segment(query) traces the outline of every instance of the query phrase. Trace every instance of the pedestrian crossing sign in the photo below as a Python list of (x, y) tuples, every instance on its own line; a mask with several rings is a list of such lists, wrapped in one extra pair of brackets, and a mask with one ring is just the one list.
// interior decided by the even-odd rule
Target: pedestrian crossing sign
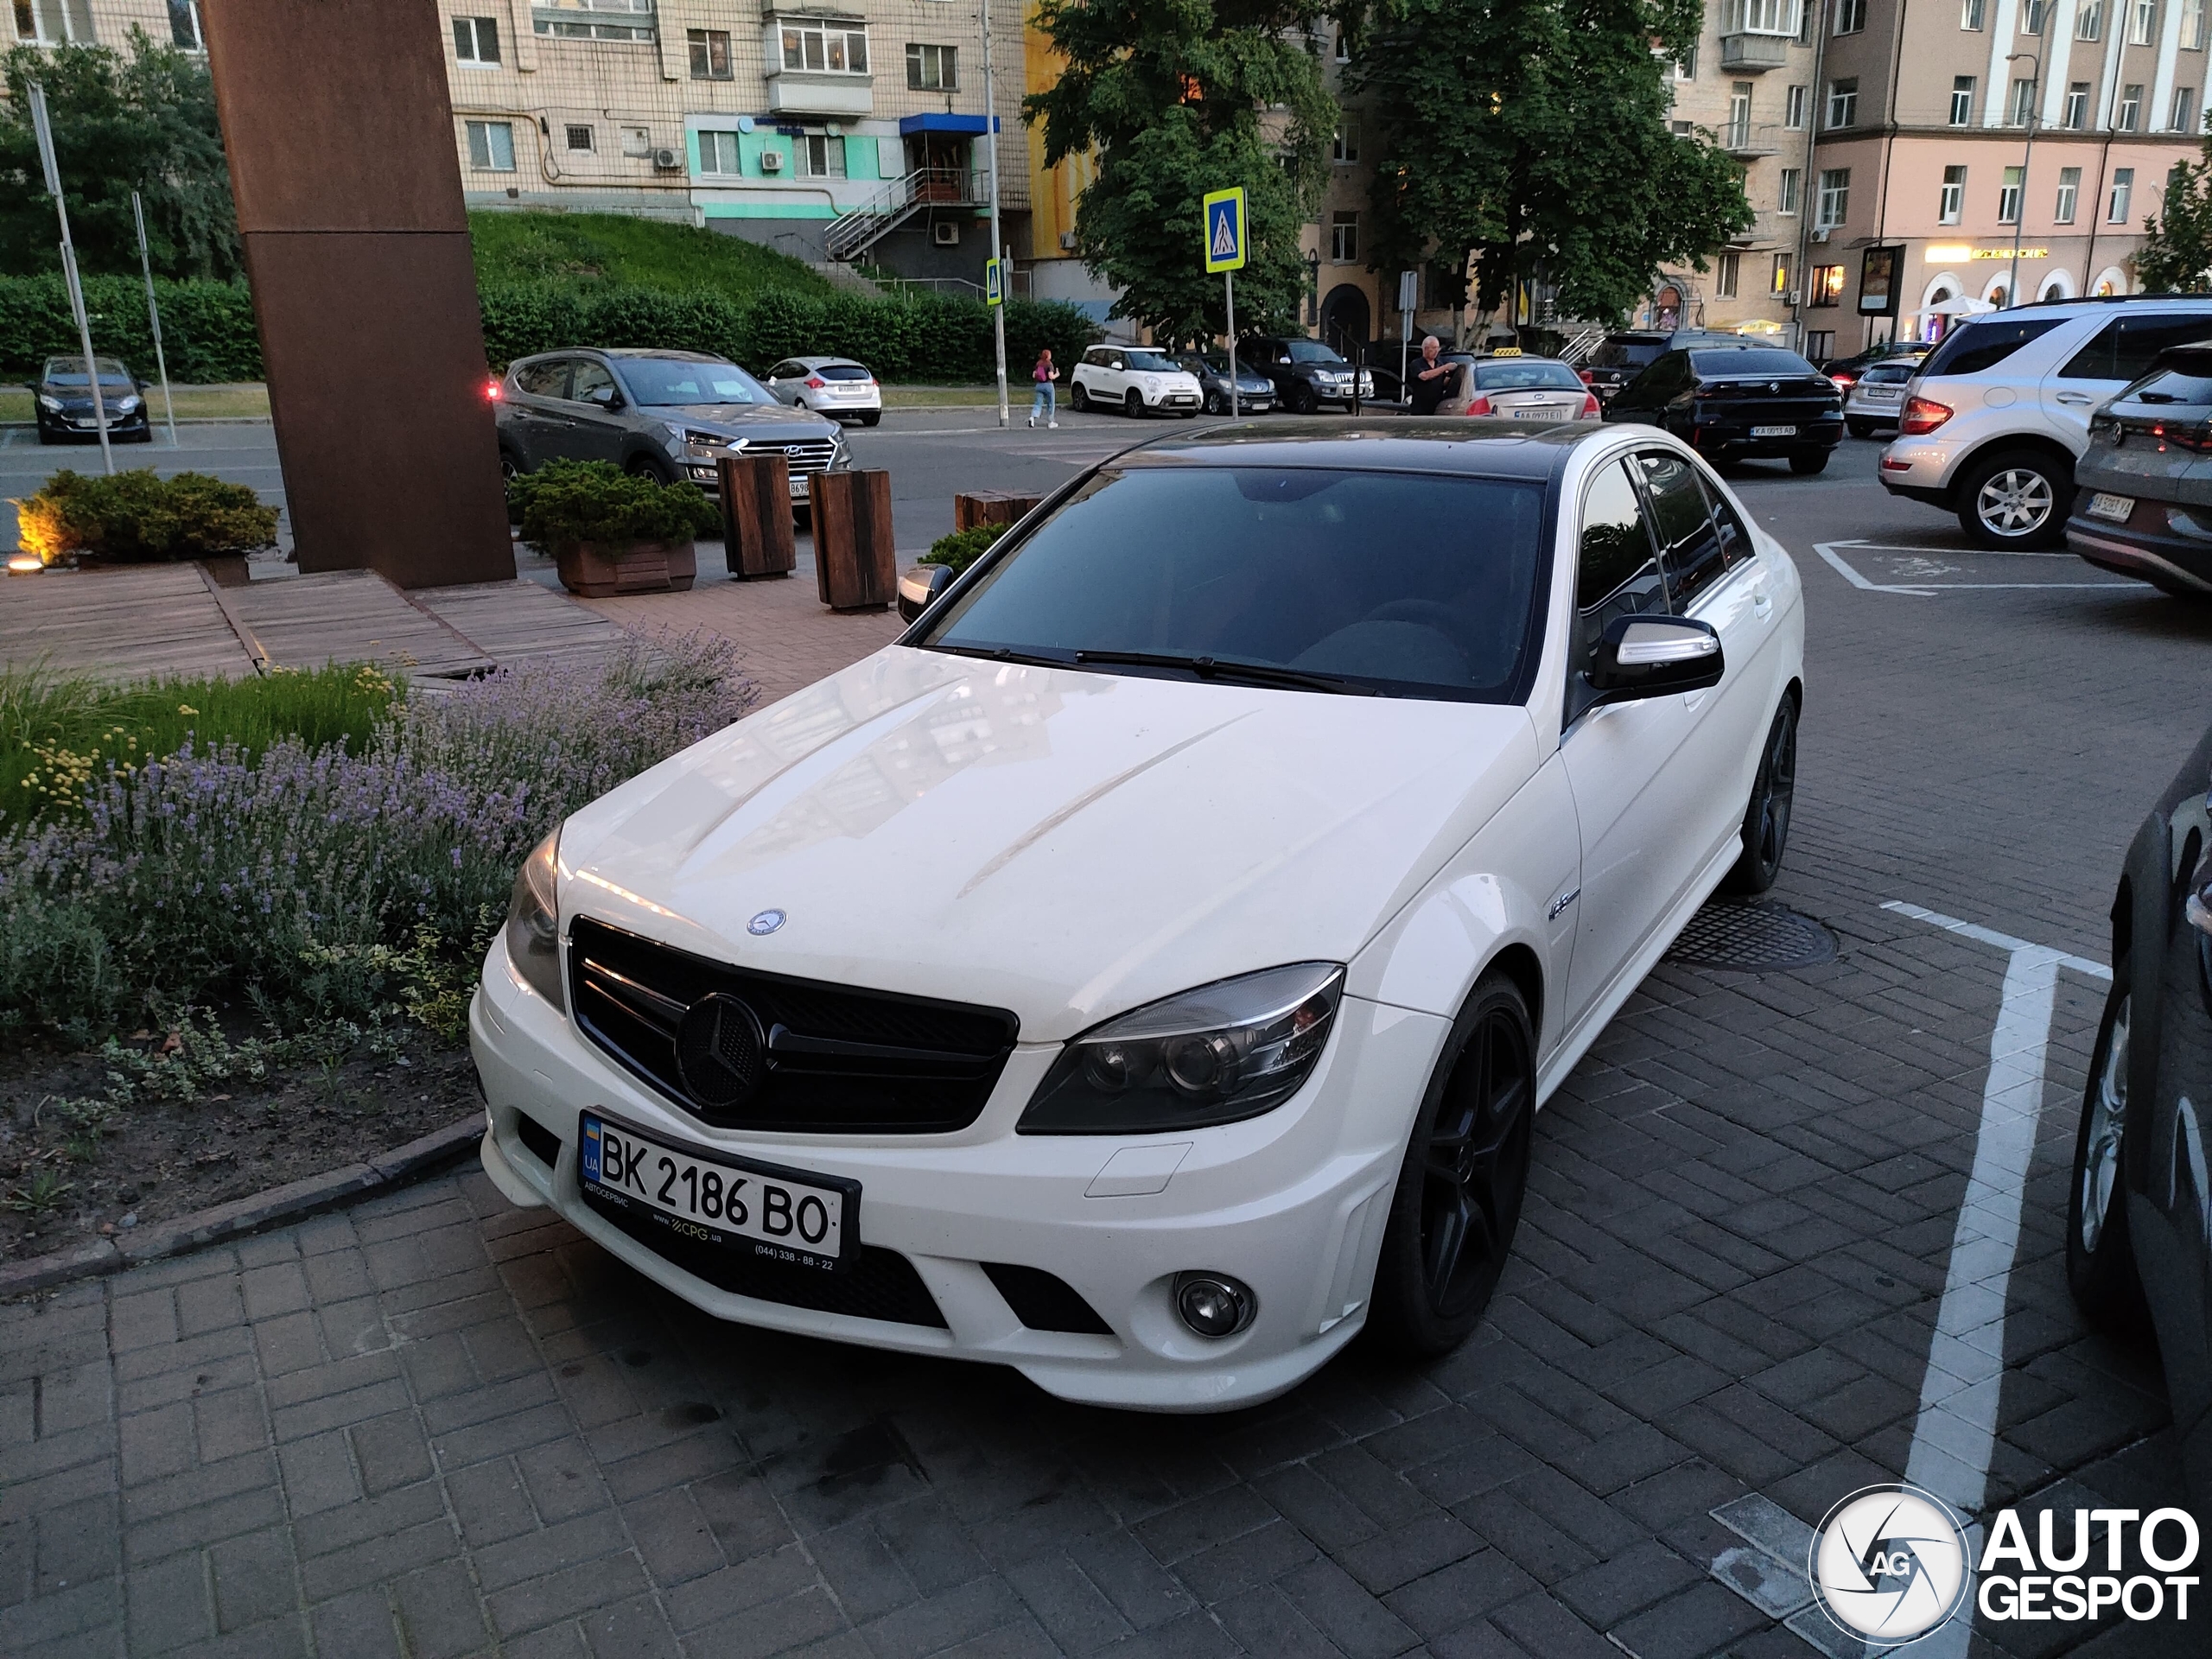
[(1242, 187), (1210, 193), (1203, 198), (1205, 270), (1210, 274), (1243, 268), (1247, 263), (1245, 196)]
[(991, 258), (985, 261), (985, 302), (988, 308), (1001, 305), (1003, 299), (1003, 275), (1001, 261), (996, 258)]

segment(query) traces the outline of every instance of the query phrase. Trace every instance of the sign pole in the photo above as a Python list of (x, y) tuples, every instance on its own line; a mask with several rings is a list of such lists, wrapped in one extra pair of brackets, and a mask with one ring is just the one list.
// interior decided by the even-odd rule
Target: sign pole
[(1001, 302), (993, 310), (999, 426), (1010, 427), (1004, 316), (1004, 247), (1001, 226), (997, 118), (992, 66), (989, 9), (992, 0), (982, 0), (982, 41), (983, 58), (985, 103), (984, 131), (989, 159), (991, 246), (993, 261), (999, 266)]
[(1224, 271), (1230, 391), (1230, 404), (1232, 419), (1242, 418), (1239, 403), (1233, 293), (1233, 271)]
[(1402, 315), (1402, 359), (1400, 381), (1402, 395), (1410, 408), (1410, 391), (1407, 382), (1409, 372), (1409, 346), (1411, 320), (1416, 292), (1417, 273), (1408, 272), (1401, 274), (1399, 293)]
[(72, 243), (61, 182), (42, 84), (33, 80), (26, 85), (46, 183), (56, 207), (60, 229), (60, 247), (67, 289), (79, 336), (105, 473), (112, 476), (115, 469), (108, 431), (108, 423), (89, 330), (89, 321)]
[(132, 191), (133, 211), (146, 289), (152, 336), (157, 359), (157, 366), (164, 397), (165, 410), (172, 449), (178, 447), (173, 399), (167, 372), (159, 315), (151, 273), (149, 254), (139, 194)]

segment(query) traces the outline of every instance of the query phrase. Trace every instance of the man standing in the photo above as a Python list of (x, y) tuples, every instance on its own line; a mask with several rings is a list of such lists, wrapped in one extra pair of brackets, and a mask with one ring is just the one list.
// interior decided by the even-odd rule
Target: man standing
[(1461, 365), (1440, 361), (1440, 342), (1435, 335), (1425, 335), (1421, 346), (1421, 366), (1414, 372), (1409, 389), (1409, 412), (1415, 416), (1434, 416), (1441, 402), (1450, 394), (1457, 382)]

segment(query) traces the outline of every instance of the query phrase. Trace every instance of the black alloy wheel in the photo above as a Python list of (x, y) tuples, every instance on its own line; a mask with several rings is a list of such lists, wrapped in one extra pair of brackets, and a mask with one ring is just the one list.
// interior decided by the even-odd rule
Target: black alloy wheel
[(503, 485), (512, 484), (524, 471), (518, 458), (513, 452), (503, 446), (499, 449), (499, 470)]
[(1824, 471), (1828, 463), (1831, 452), (1823, 450), (1795, 453), (1789, 457), (1789, 470), (1795, 475), (1815, 475)]
[(1206, 413), (1217, 416), (1228, 413), (1226, 401), (1221, 393), (1210, 391), (1205, 397), (1205, 409)]
[(1126, 394), (1123, 405), (1125, 414), (1131, 418), (1141, 418), (1146, 411), (1141, 394), (1133, 387)]
[(1079, 380), (1071, 384), (1069, 391), (1069, 402), (1071, 409), (1077, 412), (1084, 412), (1089, 407), (1088, 396), (1084, 387)]
[(665, 463), (652, 456), (641, 455), (632, 458), (626, 469), (632, 476), (649, 478), (657, 483), (664, 486), (676, 482), (673, 472)]
[(1452, 1046), (1414, 1122), (1396, 1188), (1376, 1275), (1369, 1329), (1378, 1341), (1403, 1354), (1430, 1357), (1452, 1351), (1474, 1330), (1491, 1300), (1510, 1253), (1528, 1185), (1535, 1099), (1535, 1042), (1525, 1001), (1509, 977), (1494, 973), (1481, 981), (1455, 1027)]
[(1301, 380), (1294, 383), (1289, 399), (1291, 409), (1299, 415), (1312, 415), (1318, 410), (1318, 398), (1311, 385)]
[(862, 426), (873, 428), (880, 424), (881, 417), (881, 410), (863, 411), (859, 416)]
[(2069, 1291), (2081, 1311), (2094, 1325), (2114, 1335), (2139, 1335), (2148, 1327), (2148, 1313), (2130, 1241), (2124, 1170), (2129, 1112), (2129, 1066), (2132, 1005), (2130, 962), (2125, 957), (2117, 963), (2088, 1070), (2071, 1174), (2066, 1236), (2066, 1268)]
[(1863, 440), (1872, 438), (1876, 429), (1876, 423), (1870, 420), (1854, 417), (1847, 421), (1847, 424), (1851, 436)]
[(1741, 830), (1742, 852), (1722, 883), (1723, 891), (1738, 895), (1754, 895), (1767, 891), (1777, 878), (1786, 850), (1793, 804), (1797, 741), (1798, 709), (1795, 699), (1785, 693), (1770, 727)]

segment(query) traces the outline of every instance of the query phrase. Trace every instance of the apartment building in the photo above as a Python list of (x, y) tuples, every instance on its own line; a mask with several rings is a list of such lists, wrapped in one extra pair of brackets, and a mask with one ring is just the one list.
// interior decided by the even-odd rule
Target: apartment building
[[(441, 0), (440, 16), (465, 195), (471, 208), (545, 208), (624, 213), (702, 224), (817, 262), (834, 257), (917, 276), (980, 283), (989, 243), (981, 4), (967, 0)], [(123, 45), (131, 25), (190, 50), (202, 49), (198, 0), (14, 0), (18, 39)], [(991, 0), (1003, 225), (1015, 253), (1027, 253), (1030, 175), (1019, 133), (1024, 0)]]
[(1847, 353), (1881, 339), (1938, 337), (1950, 319), (1941, 307), (2135, 291), (2133, 259), (2173, 165), (2198, 156), (2209, 73), (2205, 0), (1827, 0), (1815, 99), (1819, 130), (1809, 186), (1806, 278), (1799, 317), (1808, 354)]

